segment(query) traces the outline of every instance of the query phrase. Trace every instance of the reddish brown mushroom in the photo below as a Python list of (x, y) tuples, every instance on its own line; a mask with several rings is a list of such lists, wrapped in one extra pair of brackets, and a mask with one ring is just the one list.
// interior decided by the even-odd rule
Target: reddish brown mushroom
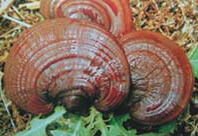
[[(189, 101), (192, 91), (194, 80), (191, 66), (184, 52), (179, 46), (169, 39), (157, 33), (142, 31), (132, 32), (131, 13), (128, 0), (41, 0), (41, 11), (46, 18), (65, 17), (65, 19), (59, 19), (49, 20), (35, 26), (25, 31), (20, 37), (12, 49), (5, 68), (5, 88), (8, 95), (11, 100), (26, 111), (36, 114), (47, 114), (52, 110), (54, 105), (59, 101), (65, 105), (68, 110), (75, 111), (82, 111), (88, 108), (92, 101), (96, 108), (101, 111), (111, 111), (119, 107), (121, 103), (125, 100), (129, 92), (129, 79), (131, 75), (132, 90), (130, 90), (132, 102), (134, 102), (130, 109), (132, 118), (143, 124), (152, 125), (158, 125), (169, 121), (176, 118), (183, 110)], [(123, 49), (122, 49), (114, 36), (120, 39)]]
[(69, 110), (76, 111), (82, 108), (87, 108), (86, 106), (93, 102), (96, 108), (101, 111), (107, 111), (112, 110), (122, 103), (128, 94), (129, 86), (129, 66), (123, 50), (111, 34), (100, 27), (90, 23), (81, 21), (64, 19), (57, 19), (53, 20), (49, 20), (36, 25), (22, 33), (22, 34), (12, 48), (5, 67), (5, 89), (8, 96), (13, 102), (25, 110), (32, 113), (37, 114), (41, 113), (46, 114), (50, 112), (57, 101), (61, 101)]
[(120, 36), (124, 33), (130, 32), (132, 29), (132, 16), (130, 7), (129, 0), (41, 0), (41, 5), (40, 9), (42, 14), (47, 18), (67, 17), (71, 18), (82, 19), (88, 21), (97, 23), (104, 27), (107, 30), (111, 32), (116, 36)]
[(136, 31), (138, 32), (133, 32), (121, 38), (121, 42), (126, 53), (127, 58), (130, 65), (131, 76), (133, 88), (134, 89), (130, 91), (133, 93), (132, 98), (137, 100), (131, 107), (131, 114), (132, 118), (139, 122), (143, 124), (152, 125), (156, 125), (164, 123), (169, 121), (175, 118), (183, 111), (185, 107), (188, 103), (192, 92), (194, 81), (193, 73), (188, 59), (184, 52), (179, 46), (169, 39), (157, 33), (144, 31)]

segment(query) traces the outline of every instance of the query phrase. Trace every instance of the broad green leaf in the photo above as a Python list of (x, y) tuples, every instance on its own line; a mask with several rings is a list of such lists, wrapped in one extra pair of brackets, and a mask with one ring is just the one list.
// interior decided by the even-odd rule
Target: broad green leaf
[(61, 117), (62, 117), (62, 115), (66, 112), (64, 108), (62, 107), (58, 107), (55, 109), (55, 113), (54, 113), (46, 118), (44, 119), (39, 119), (39, 117), (35, 117), (30, 123), (30, 129), (19, 132), (14, 136), (46, 136), (46, 129), (47, 125)]
[(64, 131), (67, 131), (69, 133), (71, 133), (67, 135), (69, 136), (83, 136), (87, 134), (87, 129), (86, 131), (85, 125), (83, 121), (83, 117), (75, 115), (72, 115), (71, 117), (65, 120), (66, 124), (68, 128), (68, 129)]
[(66, 132), (68, 131), (60, 130), (54, 130), (50, 132), (54, 135), (52, 136), (71, 136), (73, 134)]
[(126, 130), (123, 126), (123, 122), (131, 118), (130, 117), (127, 113), (127, 115), (117, 117), (113, 117), (110, 121), (110, 125), (109, 126), (110, 130), (109, 131), (109, 135), (118, 136), (135, 136), (136, 132), (136, 130)]
[(170, 122), (161, 126), (160, 125), (159, 132), (160, 133), (167, 133), (168, 134), (169, 133), (173, 133), (175, 129), (177, 121), (175, 120), (174, 120)]
[(194, 73), (195, 77), (197, 77), (198, 79), (198, 45), (195, 46), (195, 47), (189, 55), (190, 60)]
[(170, 136), (170, 134), (174, 132), (176, 126), (177, 120), (174, 120), (170, 122), (160, 126), (158, 132), (154, 133), (153, 132), (147, 133), (140, 135), (141, 136)]
[(158, 133), (144, 133), (146, 134), (138, 135), (139, 136), (171, 136), (169, 134), (165, 134), (161, 133), (162, 134)]

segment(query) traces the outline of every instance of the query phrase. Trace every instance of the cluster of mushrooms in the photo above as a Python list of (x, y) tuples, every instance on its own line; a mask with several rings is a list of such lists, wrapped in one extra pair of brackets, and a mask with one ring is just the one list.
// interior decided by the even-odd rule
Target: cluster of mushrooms
[(41, 12), (48, 20), (37, 24), (23, 32), (11, 49), (9, 57), (6, 63), (4, 80), (6, 93), (9, 98), (17, 105), (26, 111), (35, 114), (48, 114), (53, 111), (53, 107), (58, 104), (63, 104), (68, 111), (77, 112), (85, 112), (92, 105), (101, 112), (114, 112), (124, 108), (128, 108), (131, 118), (142, 124), (151, 125), (158, 125), (169, 121), (177, 117), (183, 110), (189, 101), (191, 95), (194, 82), (193, 74), (190, 63), (183, 50), (174, 42), (161, 34), (147, 31), (135, 31), (133, 27), (131, 10), (129, 0), (41, 0)]

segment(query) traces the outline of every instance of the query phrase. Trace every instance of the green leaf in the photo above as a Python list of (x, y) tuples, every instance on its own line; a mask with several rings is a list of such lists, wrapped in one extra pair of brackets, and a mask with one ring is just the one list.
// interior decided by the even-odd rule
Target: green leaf
[(66, 124), (66, 126), (69, 128), (66, 130), (64, 130), (68, 132), (68, 136), (83, 136), (87, 134), (87, 131), (85, 127), (85, 123), (83, 121), (83, 117), (75, 115), (72, 115), (71, 117), (65, 120)]
[(175, 129), (177, 121), (175, 120), (172, 121), (164, 125), (160, 126), (159, 131), (159, 133), (173, 133)]
[(170, 122), (160, 126), (158, 132), (156, 133), (152, 133), (154, 132), (146, 133), (139, 136), (170, 136), (171, 133), (173, 133), (176, 127), (177, 120), (174, 120)]
[(91, 111), (89, 116), (84, 118), (85, 123), (86, 122), (85, 124), (87, 124), (87, 127), (86, 127), (88, 131), (87, 134), (88, 135), (93, 136), (91, 135), (95, 135), (98, 131), (100, 131), (102, 136), (109, 136), (108, 133), (108, 126), (105, 122), (109, 121), (108, 120), (104, 120), (103, 117), (103, 115), (94, 108), (91, 108)]
[(66, 112), (64, 108), (62, 107), (58, 107), (55, 109), (55, 113), (54, 113), (46, 118), (44, 119), (39, 119), (39, 117), (35, 117), (30, 123), (30, 129), (19, 132), (14, 136), (46, 136), (46, 129), (47, 125), (61, 117), (62, 117), (62, 115)]
[(194, 73), (195, 77), (197, 77), (198, 79), (198, 46), (197, 44), (189, 55), (190, 60)]
[(134, 136), (136, 134), (136, 130), (126, 130), (123, 126), (123, 122), (131, 118), (130, 117), (127, 113), (127, 115), (116, 117), (112, 117), (111, 121), (110, 119), (109, 131), (109, 135), (118, 136)]
[[(54, 136), (85, 136), (85, 135), (89, 136), (93, 136), (98, 133), (99, 133), (103, 136), (134, 136), (136, 132), (136, 130), (126, 130), (123, 126), (123, 122), (129, 119), (130, 118), (128, 114), (123, 116), (115, 117), (111, 115), (109, 115), (107, 119), (103, 119), (103, 114), (99, 112), (94, 108), (93, 107), (90, 109), (90, 113), (88, 117), (78, 116), (80, 115), (66, 113), (65, 109), (62, 107), (58, 107), (54, 110), (56, 111), (51, 115), (44, 119), (39, 119), (39, 117), (34, 118), (30, 123), (30, 129), (17, 133), (16, 136), (47, 136), (46, 131)], [(63, 115), (64, 114), (68, 117), (64, 118), (63, 119)]]
[(147, 134), (137, 135), (140, 136), (171, 136), (169, 134), (165, 134), (161, 133), (162, 134), (158, 133), (145, 133)]
[(50, 132), (54, 135), (52, 136), (71, 136), (73, 134), (66, 132), (68, 131), (60, 130), (54, 130)]

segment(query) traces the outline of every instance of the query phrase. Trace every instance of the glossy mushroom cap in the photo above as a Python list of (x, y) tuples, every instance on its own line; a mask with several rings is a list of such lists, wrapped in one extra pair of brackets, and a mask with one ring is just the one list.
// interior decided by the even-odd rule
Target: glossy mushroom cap
[(63, 17), (72, 18), (89, 21), (90, 22), (94, 22), (100, 25), (113, 34), (113, 35), (118, 36), (122, 36), (123, 34), (131, 31), (133, 27), (132, 22), (132, 16), (130, 7), (129, 0), (41, 0), (41, 5), (40, 9), (42, 14), (47, 18), (54, 18)]
[(128, 94), (129, 86), (129, 68), (127, 60), (121, 47), (114, 37), (108, 32), (95, 24), (82, 21), (63, 19), (59, 19), (47, 20), (28, 29), (23, 32), (11, 50), (10, 55), (6, 63), (5, 70), (5, 89), (8, 96), (12, 101), (26, 111), (36, 114), (40, 113), (45, 114), (49, 113), (53, 109), (53, 105), (57, 103), (56, 101), (62, 101), (65, 106), (75, 110), (81, 102), (92, 101), (97, 109), (101, 111), (107, 111), (115, 109), (125, 99)]
[(152, 125), (156, 125), (160, 124), (165, 123), (175, 118), (183, 111), (185, 107), (188, 103), (192, 92), (194, 81), (193, 73), (188, 59), (185, 53), (179, 46), (169, 39), (157, 33), (145, 31), (136, 31), (122, 37), (121, 42), (126, 53), (127, 58), (130, 65), (131, 76), (133, 88), (132, 93), (132, 99), (136, 101), (131, 107), (131, 116), (137, 121), (143, 124)]

